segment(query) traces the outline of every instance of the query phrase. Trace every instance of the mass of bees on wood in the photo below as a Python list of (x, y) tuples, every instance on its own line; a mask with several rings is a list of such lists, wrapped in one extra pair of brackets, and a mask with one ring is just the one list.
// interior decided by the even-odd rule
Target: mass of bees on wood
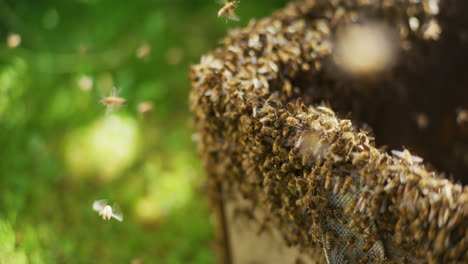
[[(304, 250), (315, 247), (324, 248), (328, 263), (468, 263), (468, 187), (448, 179), (428, 165), (426, 160), (405, 148), (389, 151), (376, 145), (372, 130), (339, 112), (335, 113), (332, 99), (340, 97), (338, 87), (347, 84), (336, 80), (337, 75), (331, 75), (334, 33), (345, 25), (377, 20), (393, 29), (399, 40), (397, 47), (401, 60), (411, 56), (417, 46), (436, 42), (444, 30), (438, 20), (439, 13), (453, 9), (457, 6), (468, 7), (462, 0), (452, 1), (343, 0), (324, 1), (316, 0), (291, 1), (285, 8), (264, 19), (251, 21), (245, 29), (234, 29), (222, 40), (223, 46), (202, 57), (200, 63), (191, 67), (192, 88), (190, 98), (197, 134), (198, 150), (208, 174), (208, 185), (214, 204), (219, 199), (234, 200), (239, 196), (250, 201), (250, 210), (260, 209), (268, 215), (268, 221), (279, 227), (288, 246), (298, 246)], [(420, 130), (432, 125), (431, 115), (418, 113), (409, 118)], [(388, 79), (396, 62), (392, 62), (387, 69), (378, 66), (379, 74)], [(452, 121), (462, 124), (462, 118), (454, 116)], [(465, 111), (458, 109), (459, 117)]]

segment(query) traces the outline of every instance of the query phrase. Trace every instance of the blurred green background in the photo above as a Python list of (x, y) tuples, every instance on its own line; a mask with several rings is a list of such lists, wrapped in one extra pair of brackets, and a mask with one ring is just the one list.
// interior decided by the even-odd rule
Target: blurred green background
[[(190, 64), (197, 63), (201, 55), (217, 47), (220, 39), (230, 28), (245, 26), (250, 19), (264, 17), (285, 4), (285, 0), (242, 0), (237, 11), (242, 21), (228, 23), (216, 17), (220, 4), (213, 0), (56, 0), (0, 1), (0, 264), (37, 263), (215, 263), (213, 218), (203, 195), (203, 173), (191, 138), (190, 117), (187, 100), (190, 87), (188, 76)], [(124, 213), (124, 222), (105, 221), (92, 210), (92, 202), (100, 198), (119, 203)], [(119, 95), (129, 101), (122, 108), (108, 115), (100, 100), (111, 92), (112, 86), (120, 89)], [(142, 102), (154, 108), (142, 114)]]

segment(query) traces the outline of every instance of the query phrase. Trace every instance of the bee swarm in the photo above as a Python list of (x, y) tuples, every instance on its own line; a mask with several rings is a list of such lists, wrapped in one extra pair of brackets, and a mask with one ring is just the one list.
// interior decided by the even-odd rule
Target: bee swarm
[[(252, 211), (261, 210), (268, 225), (277, 227), (288, 246), (296, 246), (316, 260), (323, 258), (315, 248), (324, 248), (324, 254), (329, 263), (468, 263), (468, 190), (466, 178), (468, 153), (468, 127), (457, 127), (457, 112), (450, 109), (460, 106), (467, 97), (468, 25), (464, 12), (468, 12), (468, 2), (462, 0), (426, 0), (416, 1), (378, 0), (304, 0), (292, 2), (268, 18), (250, 22), (246, 28), (233, 30), (224, 38), (222, 47), (202, 57), (201, 62), (191, 68), (192, 91), (189, 97), (196, 126), (198, 150), (208, 174), (208, 190), (219, 215), (224, 213), (220, 200), (226, 203), (244, 200), (249, 202), (241, 210), (253, 220), (259, 217)], [(352, 23), (365, 23), (374, 19), (391, 26), (398, 36), (399, 58), (392, 67), (370, 78), (347, 75), (332, 65), (333, 40), (339, 28)], [(394, 156), (375, 146), (375, 140), (396, 149), (404, 145), (413, 150), (394, 151)], [(439, 169), (455, 173), (466, 185), (458, 184), (436, 171), (427, 161)], [(423, 111), (429, 120), (425, 129), (419, 129), (414, 117)], [(356, 129), (366, 122), (374, 130)], [(352, 112), (351, 120), (339, 117)]]

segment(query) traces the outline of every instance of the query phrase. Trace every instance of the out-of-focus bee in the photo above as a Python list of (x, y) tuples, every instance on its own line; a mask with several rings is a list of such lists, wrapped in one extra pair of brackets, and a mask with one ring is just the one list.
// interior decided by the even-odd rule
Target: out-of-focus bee
[(371, 261), (369, 256), (367, 255), (366, 255), (361, 258), (357, 260), (356, 264), (363, 264), (370, 263), (370, 261)]
[(154, 108), (154, 104), (152, 102), (148, 101), (144, 101), (140, 103), (139, 102), (137, 109), (140, 114), (145, 114), (149, 112)]
[(456, 122), (460, 125), (464, 124), (468, 122), (468, 110), (464, 109), (458, 109), (457, 112)]
[(464, 217), (463, 216), (462, 210), (459, 208), (455, 213), (455, 214), (450, 220), (447, 225), (447, 229), (450, 230), (451, 230), (456, 226), (462, 222)]
[(370, 202), (370, 210), (373, 215), (376, 215), (382, 207), (382, 204), (385, 197), (383, 189), (383, 187), (379, 185), (375, 187), (375, 190)]
[(113, 88), (110, 95), (107, 97), (103, 98), (100, 102), (108, 107), (106, 112), (109, 113), (115, 110), (123, 105), (127, 102), (126, 99), (122, 98), (117, 96), (118, 92), (115, 88)]
[(424, 239), (425, 232), (424, 227), (420, 220), (419, 219), (415, 219), (410, 225), (409, 228), (412, 232), (414, 234), (414, 238), (418, 241), (422, 241), (423, 237)]
[(457, 245), (456, 245), (449, 250), (449, 257), (452, 259), (457, 259), (461, 254), (465, 253), (465, 256), (468, 248), (466, 241), (468, 240), (466, 236), (460, 240)]
[(10, 48), (15, 48), (19, 46), (21, 42), (21, 36), (19, 34), (13, 33), (11, 34), (9, 34), (7, 38), (7, 46)]
[(405, 224), (403, 220), (403, 219), (400, 218), (397, 222), (395, 226), (394, 240), (396, 244), (396, 245), (400, 245), (402, 243), (403, 237), (404, 228)]
[(420, 130), (423, 130), (427, 128), (429, 124), (429, 119), (427, 115), (428, 114), (422, 113), (418, 113), (416, 116), (416, 121), (417, 125)]
[(445, 229), (440, 229), (442, 230), (439, 230), (435, 240), (434, 243), (434, 252), (435, 254), (439, 254), (443, 252), (447, 247), (448, 235)]
[(107, 200), (95, 200), (93, 204), (93, 210), (94, 210), (98, 212), (100, 216), (102, 216), (104, 220), (109, 220), (112, 218), (114, 218), (119, 221), (123, 221), (123, 215), (121, 211), (119, 206), (115, 203), (112, 208), (110, 205), (107, 205)]
[(237, 7), (240, 1), (231, 1), (223, 0), (221, 1), (220, 2), (225, 5), (218, 11), (218, 17), (226, 17), (226, 24), (230, 18), (230, 20), (239, 21), (239, 19), (236, 15), (234, 11)]
[(384, 191), (388, 193), (396, 187), (397, 187), (400, 182), (399, 177), (395, 177), (392, 179), (385, 185), (384, 190)]
[(440, 208), (442, 203), (440, 195), (438, 194), (433, 193), (430, 197), (430, 203), (431, 207), (428, 219), (429, 222), (432, 222), (437, 214)]
[(317, 111), (329, 117), (334, 117), (335, 115), (334, 111), (331, 109), (325, 106), (318, 106), (317, 108), (316, 106), (316, 111)]

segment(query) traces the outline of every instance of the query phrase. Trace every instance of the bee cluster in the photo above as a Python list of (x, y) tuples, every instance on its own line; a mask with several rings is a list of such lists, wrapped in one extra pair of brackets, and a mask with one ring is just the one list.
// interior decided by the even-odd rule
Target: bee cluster
[(339, 118), (332, 109), (341, 109), (321, 103), (325, 98), (332, 102), (351, 101), (350, 97), (338, 99), (343, 85), (326, 69), (333, 51), (333, 35), (340, 26), (358, 22), (366, 18), (378, 18), (395, 27), (400, 39), (402, 52), (412, 52), (411, 45), (439, 40), (442, 29), (437, 19), (444, 5), (436, 0), (406, 1), (388, 0), (338, 1), (303, 0), (290, 2), (285, 8), (262, 20), (250, 22), (246, 28), (233, 30), (224, 38), (222, 47), (201, 58), (200, 64), (191, 67), (192, 90), (190, 96), (191, 109), (194, 113), (198, 150), (209, 176), (208, 187), (212, 201), (244, 199), (250, 202), (247, 210), (260, 209), (267, 215), (271, 225), (278, 226), (288, 246), (298, 246), (304, 250), (322, 247), (328, 263), (467, 263), (468, 256), (468, 187), (453, 182), (427, 168), (422, 159), (406, 150), (393, 152), (393, 156), (376, 147), (373, 135), (368, 130), (355, 128), (358, 121)]

